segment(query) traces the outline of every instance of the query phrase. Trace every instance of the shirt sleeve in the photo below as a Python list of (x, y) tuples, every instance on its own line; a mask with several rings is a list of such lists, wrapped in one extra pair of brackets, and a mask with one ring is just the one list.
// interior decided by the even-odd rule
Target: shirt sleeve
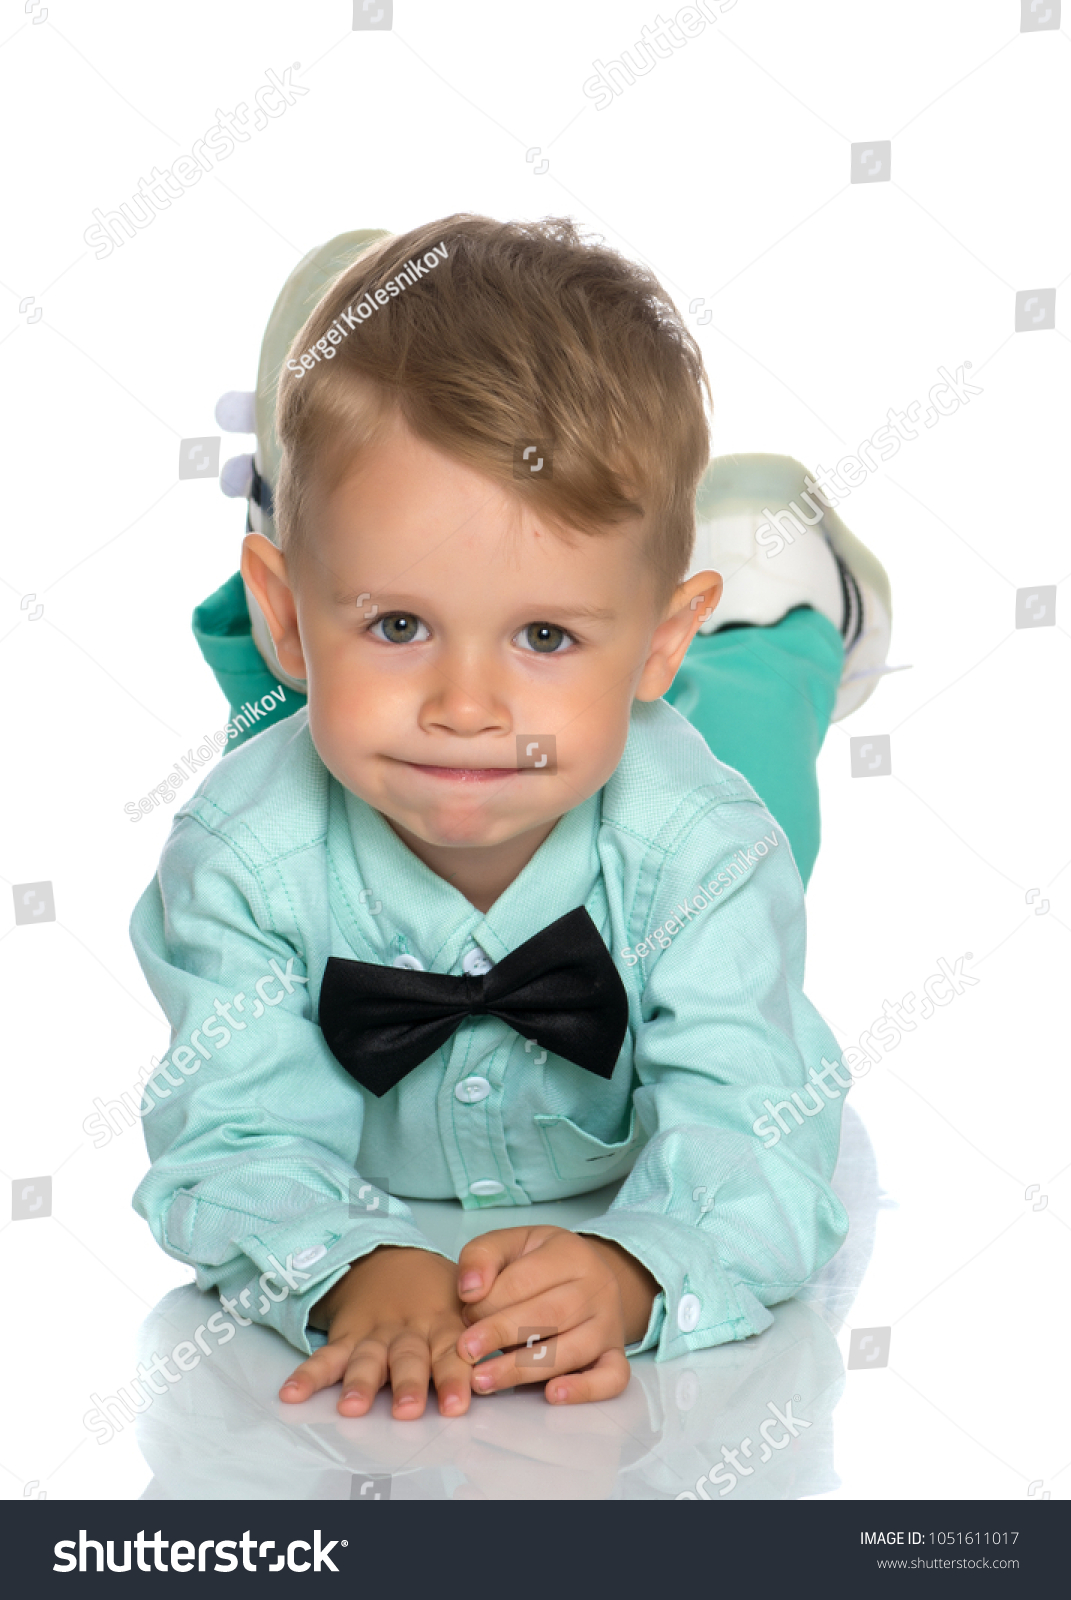
[(843, 1089), (852, 1080), (840, 1070), (835, 1038), (802, 992), (805, 928), (802, 886), (786, 838), (760, 804), (746, 801), (721, 804), (697, 826), (681, 855), (700, 864), (689, 878), (679, 860), (665, 865), (632, 944), (648, 944), (635, 1052), (636, 1114), (648, 1138), (634, 1167), (605, 1215), (577, 1230), (615, 1241), (648, 1268), (661, 1287), (645, 1336), (629, 1353), (654, 1348), (661, 1360), (760, 1332), (773, 1322), (768, 1306), (791, 1297), (837, 1250), (847, 1233), (847, 1214), (830, 1185), (839, 1145)]
[(129, 935), (151, 988), (171, 1025), (171, 1051), (144, 1086), (141, 1112), (151, 1168), (132, 1201), (167, 1254), (194, 1267), (199, 1289), (215, 1289), (234, 1316), (273, 1327), (301, 1352), (310, 1353), (308, 1317), (312, 1307), (355, 1261), (380, 1245), (410, 1246), (445, 1254), (417, 1229), (408, 1206), (362, 1179), (354, 1165), (364, 1119), (362, 1094), (330, 1052), (314, 1019), (303, 955), (274, 928), (257, 869), (233, 844), (190, 815), (177, 816), (157, 872), (133, 911)]

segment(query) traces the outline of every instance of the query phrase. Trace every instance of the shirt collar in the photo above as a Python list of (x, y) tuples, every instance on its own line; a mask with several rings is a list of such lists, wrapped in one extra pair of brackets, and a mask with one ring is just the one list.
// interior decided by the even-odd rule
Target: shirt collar
[(358, 901), (362, 908), (380, 903), (374, 919), (356, 913), (351, 902), (351, 929), (358, 933), (360, 947), (372, 943), (379, 961), (390, 962), (401, 949), (416, 956), (428, 971), (453, 971), (474, 942), (495, 962), (590, 897), (600, 874), (597, 838), (601, 814), (601, 793), (595, 794), (563, 816), (515, 880), (506, 889), (486, 914), (474, 908), (461, 892), (426, 866), (402, 841), (379, 812), (338, 784), (344, 806), (338, 821), (344, 826), (351, 858), (362, 886), (359, 892), (344, 899)]

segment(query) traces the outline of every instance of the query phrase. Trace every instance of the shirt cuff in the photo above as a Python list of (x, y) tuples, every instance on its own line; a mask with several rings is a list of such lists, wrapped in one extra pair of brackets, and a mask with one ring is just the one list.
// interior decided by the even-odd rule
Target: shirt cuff
[(654, 1298), (647, 1328), (641, 1340), (624, 1348), (626, 1356), (638, 1355), (658, 1346), (665, 1318), (666, 1301), (664, 1292), (660, 1292)]
[[(319, 1332), (307, 1326), (312, 1307), (343, 1277), (350, 1265), (382, 1245), (423, 1249), (449, 1260), (454, 1259), (425, 1236), (415, 1225), (400, 1217), (331, 1228), (328, 1218), (276, 1225), (236, 1241), (247, 1259), (229, 1263), (224, 1286), (222, 1273), (213, 1273), (212, 1282), (219, 1287), (224, 1313), (273, 1328), (305, 1355), (313, 1353), (310, 1338), (319, 1339)], [(249, 1275), (248, 1262), (253, 1262), (254, 1275)], [(222, 1298), (225, 1287), (230, 1306)]]
[(645, 1266), (663, 1290), (655, 1299), (646, 1332), (639, 1344), (627, 1347), (629, 1356), (654, 1348), (659, 1361), (727, 1342), (744, 1339), (769, 1327), (775, 1319), (767, 1308), (746, 1286), (733, 1284), (715, 1255), (716, 1242), (694, 1226), (670, 1217), (613, 1210), (576, 1230), (615, 1242)]

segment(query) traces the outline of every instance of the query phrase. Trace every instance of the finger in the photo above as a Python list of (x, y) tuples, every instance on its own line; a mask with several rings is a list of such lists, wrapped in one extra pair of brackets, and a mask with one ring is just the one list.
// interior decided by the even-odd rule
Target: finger
[(527, 1227), (493, 1230), (481, 1235), (464, 1246), (458, 1258), (458, 1297), (465, 1302), (478, 1301), (485, 1295), (501, 1270), (521, 1253), (533, 1230)]
[(414, 1332), (406, 1332), (395, 1338), (390, 1347), (389, 1364), (393, 1398), (392, 1412), (395, 1417), (401, 1419), (414, 1419), (422, 1415), (426, 1407), (428, 1385), (431, 1368), (431, 1357), (427, 1338)]
[[(532, 1298), (509, 1304), (498, 1314), (481, 1319), (460, 1336), (457, 1345), (458, 1354), (473, 1364), (497, 1350), (508, 1350), (518, 1345), (530, 1347), (576, 1328), (591, 1320), (596, 1310), (590, 1295), (585, 1295), (579, 1284), (563, 1284), (559, 1282)], [(535, 1362), (548, 1359), (538, 1354), (530, 1358)]]
[[(611, 1267), (600, 1257), (594, 1256), (587, 1241), (560, 1230), (544, 1229), (542, 1238), (535, 1237), (537, 1230), (532, 1229), (527, 1247), (502, 1268), (482, 1300), (470, 1300), (463, 1310), (463, 1319), (471, 1325), (559, 1288), (584, 1282), (589, 1316), (596, 1299), (606, 1290), (617, 1290)], [(562, 1323), (563, 1328), (581, 1319), (575, 1316)], [(544, 1317), (544, 1321), (554, 1322), (554, 1317)], [(533, 1325), (540, 1319), (531, 1317)]]
[(459, 1416), (468, 1411), (471, 1401), (471, 1368), (457, 1354), (453, 1339), (448, 1337), (445, 1347), (432, 1355), (432, 1378), (436, 1389), (440, 1414), (446, 1416)]
[(485, 1319), (501, 1315), (518, 1305), (550, 1292), (572, 1279), (559, 1254), (554, 1256), (536, 1249), (518, 1260), (511, 1261), (498, 1273), (481, 1298), (472, 1300), (462, 1308), (463, 1319), (473, 1326)]
[(351, 1417), (364, 1415), (371, 1407), (379, 1391), (387, 1381), (389, 1340), (387, 1336), (370, 1336), (355, 1345), (342, 1380), (342, 1394), (336, 1408), (340, 1414)]
[(337, 1383), (344, 1372), (355, 1341), (351, 1336), (332, 1341), (323, 1346), (292, 1372), (279, 1391), (280, 1398), (286, 1402), (293, 1403), (304, 1401), (320, 1389)]
[(623, 1393), (630, 1381), (631, 1373), (629, 1362), (621, 1347), (604, 1351), (588, 1369), (553, 1378), (547, 1385), (546, 1398), (553, 1404), (566, 1405), (605, 1400)]
[(592, 1319), (560, 1336), (538, 1344), (513, 1349), (483, 1362), (472, 1370), (471, 1379), (473, 1390), (479, 1394), (495, 1392), (525, 1384), (544, 1382), (555, 1376), (574, 1373), (596, 1361), (605, 1350), (608, 1340), (604, 1328), (597, 1319)]

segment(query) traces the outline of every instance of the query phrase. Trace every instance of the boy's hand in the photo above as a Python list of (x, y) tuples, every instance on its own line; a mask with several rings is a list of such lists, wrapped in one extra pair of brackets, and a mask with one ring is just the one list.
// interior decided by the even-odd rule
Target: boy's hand
[[(457, 1268), (460, 1299), (465, 1302), (464, 1319), (474, 1325), (458, 1340), (458, 1353), (473, 1363), (495, 1349), (512, 1351), (478, 1366), (470, 1378), (479, 1393), (547, 1379), (546, 1398), (554, 1404), (607, 1399), (624, 1391), (630, 1379), (624, 1346), (643, 1337), (659, 1285), (645, 1268), (618, 1245), (553, 1226), (534, 1226), (492, 1231), (470, 1242), (461, 1252)], [(533, 1329), (555, 1329), (556, 1345), (545, 1352), (546, 1366), (525, 1342)]]
[(295, 1369), (279, 1392), (281, 1400), (300, 1403), (322, 1388), (343, 1381), (343, 1393), (336, 1408), (344, 1417), (360, 1417), (369, 1410), (379, 1389), (389, 1381), (393, 1389), (393, 1416), (404, 1421), (420, 1417), (426, 1408), (429, 1377), (435, 1382), (440, 1412), (447, 1416), (462, 1415), (471, 1403), (470, 1366), (457, 1354), (457, 1338), (464, 1328), (453, 1263), (434, 1253), (415, 1248), (383, 1246), (362, 1257), (314, 1307), (312, 1326), (326, 1326), (330, 1341)]

